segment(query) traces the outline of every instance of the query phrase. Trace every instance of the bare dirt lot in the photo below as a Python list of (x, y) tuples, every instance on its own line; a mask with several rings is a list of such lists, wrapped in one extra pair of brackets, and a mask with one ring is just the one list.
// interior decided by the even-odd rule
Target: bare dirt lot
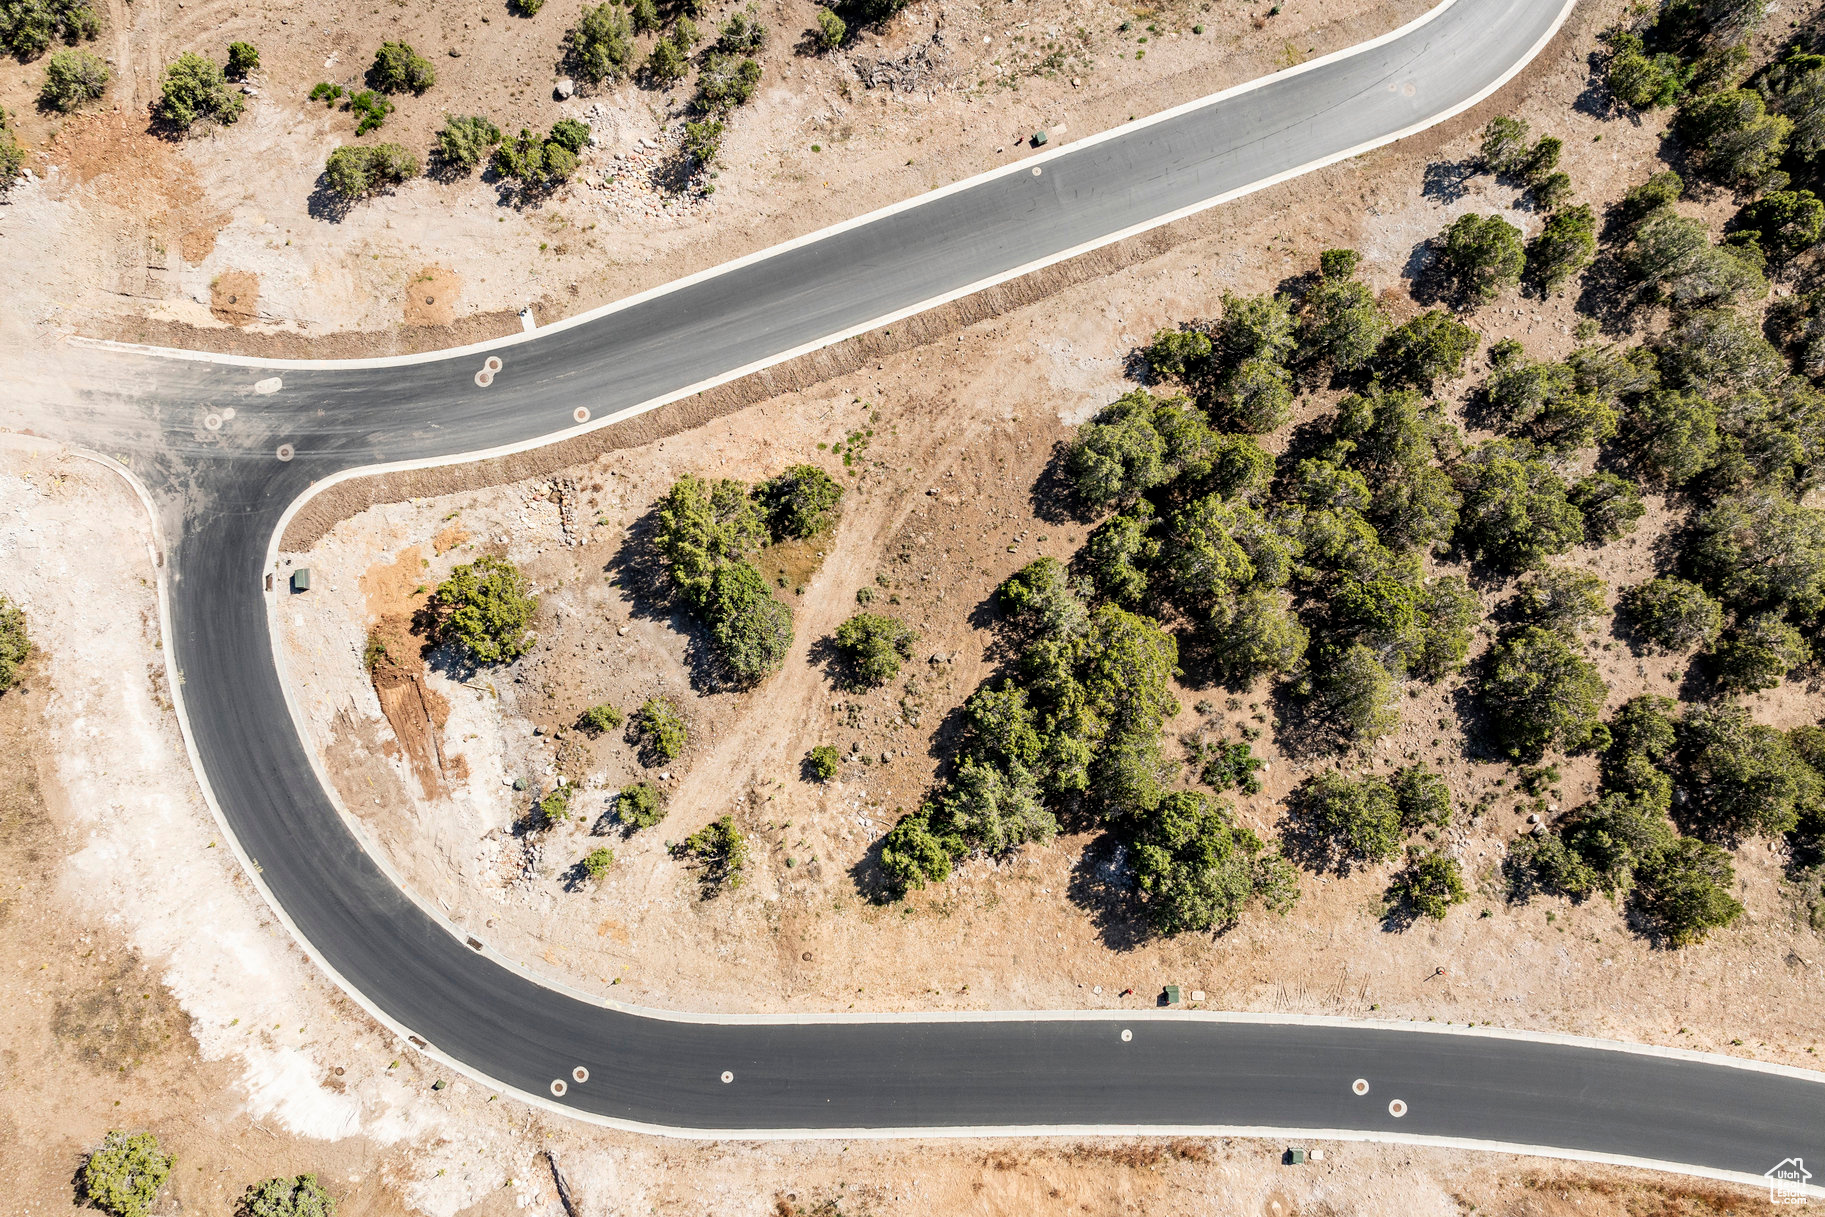
[(349, 1217), (566, 1217), (555, 1179), (561, 1174), (578, 1217), (626, 1213), (746, 1215), (1077, 1214), (1445, 1215), (1475, 1209), (1508, 1217), (1689, 1217), (1770, 1211), (1755, 1191), (1606, 1168), (1397, 1147), (1326, 1143), (1324, 1160), (1299, 1169), (1279, 1165), (1282, 1146), (1232, 1139), (940, 1142), (703, 1143), (640, 1137), (553, 1120), (440, 1070), (385, 1034), (311, 969), (240, 874), (194, 788), (162, 681), (149, 541), (130, 490), (101, 468), (41, 446), (0, 452), (0, 592), (27, 609), (39, 651), (0, 705), (0, 1169), (10, 1211), (33, 1217), (77, 1211), (70, 1178), (107, 1128), (150, 1129), (178, 1163), (153, 1212), (227, 1217), (247, 1184), (278, 1173), (316, 1172)]
[[(1277, 15), (1229, 0), (1135, 8), (1094, 0), (989, 5), (925, 0), (836, 54), (807, 56), (796, 47), (815, 10), (807, 0), (770, 0), (759, 13), (771, 30), (759, 93), (732, 121), (710, 194), (669, 186), (688, 89), (662, 91), (629, 82), (560, 102), (552, 97), (561, 40), (579, 6), (558, 0), (525, 19), (496, 0), (331, 11), (309, 5), (202, 0), (185, 6), (109, 3), (98, 50), (114, 62), (115, 84), (93, 111), (63, 117), (34, 108), (40, 64), (0, 63), (0, 103), (13, 117), (39, 180), (15, 187), (0, 210), (0, 252), (13, 272), (9, 295), (23, 325), (180, 345), (320, 356), (428, 348), (518, 329), (517, 310), (528, 304), (547, 322), (1006, 162), (1038, 131), (1064, 142), (1390, 30), (1430, 6), (1423, 0), (1328, 0), (1287, 5)], [(447, 181), (424, 178), (346, 213), (325, 209), (316, 182), (328, 151), (354, 139), (352, 117), (306, 98), (318, 80), (355, 86), (381, 40), (403, 38), (433, 60), (439, 80), (423, 97), (403, 96), (383, 128), (361, 142), (396, 141), (423, 157), (445, 113), (485, 113), (509, 134), (568, 116), (586, 120), (596, 138), (572, 184), (537, 206), (524, 206), (479, 173)], [(263, 50), (245, 115), (235, 124), (171, 141), (154, 131), (145, 108), (156, 98), (161, 66), (186, 49), (217, 56), (236, 38)], [(740, 5), (710, 5), (699, 23), (707, 31)], [(878, 65), (931, 61), (912, 80)]]

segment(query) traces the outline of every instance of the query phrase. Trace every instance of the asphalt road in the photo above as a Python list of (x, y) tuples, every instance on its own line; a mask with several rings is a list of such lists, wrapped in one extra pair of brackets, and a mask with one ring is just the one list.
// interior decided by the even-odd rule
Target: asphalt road
[(542, 987), (468, 946), (396, 888), (350, 833), (317, 778), (289, 714), (269, 640), (262, 578), (268, 545), (284, 508), (322, 478), (354, 467), (439, 457), (556, 437), (580, 404), (600, 421), (970, 289), (1405, 131), (1468, 103), (1520, 64), (1561, 19), (1560, 0), (1458, 0), (1397, 39), (1161, 121), (1136, 125), (616, 310), (499, 348), (504, 367), (487, 389), (473, 383), (483, 356), (470, 352), (386, 366), (285, 366), (281, 391), (257, 396), (251, 386), (276, 369), (97, 350), (85, 407), (65, 411), (57, 436), (125, 456), (158, 502), (167, 538), (172, 641), (188, 727), (215, 803), (275, 903), (321, 963), (377, 1013), (473, 1072), (532, 1097), (583, 1065), (591, 1079), (553, 1102), (579, 1113), (685, 1132), (1001, 1128), (1283, 1128), (1447, 1137), (1758, 1174), (1789, 1155), (1825, 1160), (1825, 1092), (1818, 1080), (1596, 1047), (1454, 1033), (1413, 1033), (1350, 1024), (1274, 1025), (1148, 1014), (1089, 1019), (701, 1023), (609, 1009)]

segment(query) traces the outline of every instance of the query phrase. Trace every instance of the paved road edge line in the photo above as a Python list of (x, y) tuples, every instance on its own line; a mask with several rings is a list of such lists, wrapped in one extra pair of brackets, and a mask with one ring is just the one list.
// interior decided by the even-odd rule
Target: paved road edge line
[[(1459, 1), (1442, 0), (1436, 6), (1394, 30), (1302, 63), (1092, 134), (850, 218), (547, 325), (465, 345), (412, 354), (325, 360), (270, 358), (124, 342), (73, 335), (66, 340), (72, 345), (174, 359), (259, 369), (296, 370), (356, 370), (404, 366), (503, 350), (575, 327), (856, 228), (1046, 162), (1348, 58), (1367, 53), (1431, 23)], [(1577, 0), (1567, 0), (1551, 31), (1508, 74), (1468, 103), (1386, 139), (1370, 142), (1246, 188), (1258, 189), (1370, 150), (1442, 122), (1485, 99), (1533, 60), (1560, 28)], [(1068, 258), (1234, 199), (1247, 190), (1200, 203), (1171, 215), (1073, 249)], [(1031, 263), (981, 284), (986, 287), (1028, 274), (1058, 259)], [(956, 296), (915, 306), (910, 312), (925, 311)], [(876, 321), (854, 333), (891, 322)]]

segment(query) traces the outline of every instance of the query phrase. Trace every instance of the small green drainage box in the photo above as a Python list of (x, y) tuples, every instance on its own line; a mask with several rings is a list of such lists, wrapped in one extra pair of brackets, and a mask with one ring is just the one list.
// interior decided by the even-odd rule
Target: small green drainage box
[(291, 590), (295, 593), (307, 592), (311, 585), (311, 573), (309, 568), (297, 568), (290, 577)]

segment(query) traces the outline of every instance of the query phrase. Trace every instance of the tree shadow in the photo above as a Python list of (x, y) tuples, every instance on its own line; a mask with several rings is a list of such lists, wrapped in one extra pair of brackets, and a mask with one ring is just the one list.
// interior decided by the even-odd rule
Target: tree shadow
[(653, 507), (629, 524), (623, 544), (602, 568), (630, 601), (629, 616), (662, 622), (686, 639), (685, 662), (689, 684), (694, 692), (711, 693), (743, 686), (731, 679), (707, 628), (693, 615), (671, 584), (668, 566), (657, 548), (658, 508)]
[(1384, 902), (1381, 918), (1381, 930), (1386, 933), (1405, 933), (1420, 921), (1421, 913), (1411, 899), (1396, 890), (1394, 880), (1384, 892)]
[(1066, 898), (1086, 913), (1105, 948), (1118, 952), (1129, 952), (1144, 944), (1152, 935), (1145, 921), (1143, 904), (1127, 860), (1127, 848), (1106, 832), (1087, 845), (1070, 873), (1066, 887)]
[(1482, 172), (1481, 158), (1466, 158), (1461, 160), (1432, 162), (1426, 166), (1422, 181), (1422, 196), (1443, 205), (1449, 205), (1467, 196), (1469, 182)]
[(1594, 262), (1582, 272), (1579, 291), (1574, 307), (1579, 315), (1595, 320), (1602, 332), (1613, 337), (1622, 337), (1634, 333), (1645, 321), (1639, 287), (1612, 249), (1600, 254)]
[(849, 868), (848, 874), (857, 896), (878, 907), (890, 905), (900, 899), (900, 893), (882, 865), (881, 856), (884, 833), (868, 845), (861, 858)]
[(340, 223), (350, 215), (356, 202), (332, 189), (329, 184), (327, 174), (320, 172), (306, 201), (307, 214), (313, 219), (334, 224)]
[(1416, 303), (1426, 307), (1442, 304), (1457, 304), (1460, 293), (1450, 275), (1442, 254), (1442, 244), (1435, 236), (1415, 243), (1401, 272), (1402, 277), (1410, 281), (1409, 294)]
[(1036, 518), (1045, 523), (1060, 526), (1072, 524), (1087, 525), (1093, 522), (1097, 514), (1080, 501), (1065, 470), (1070, 449), (1064, 441), (1055, 444), (1047, 463), (1029, 490), (1029, 505)]

